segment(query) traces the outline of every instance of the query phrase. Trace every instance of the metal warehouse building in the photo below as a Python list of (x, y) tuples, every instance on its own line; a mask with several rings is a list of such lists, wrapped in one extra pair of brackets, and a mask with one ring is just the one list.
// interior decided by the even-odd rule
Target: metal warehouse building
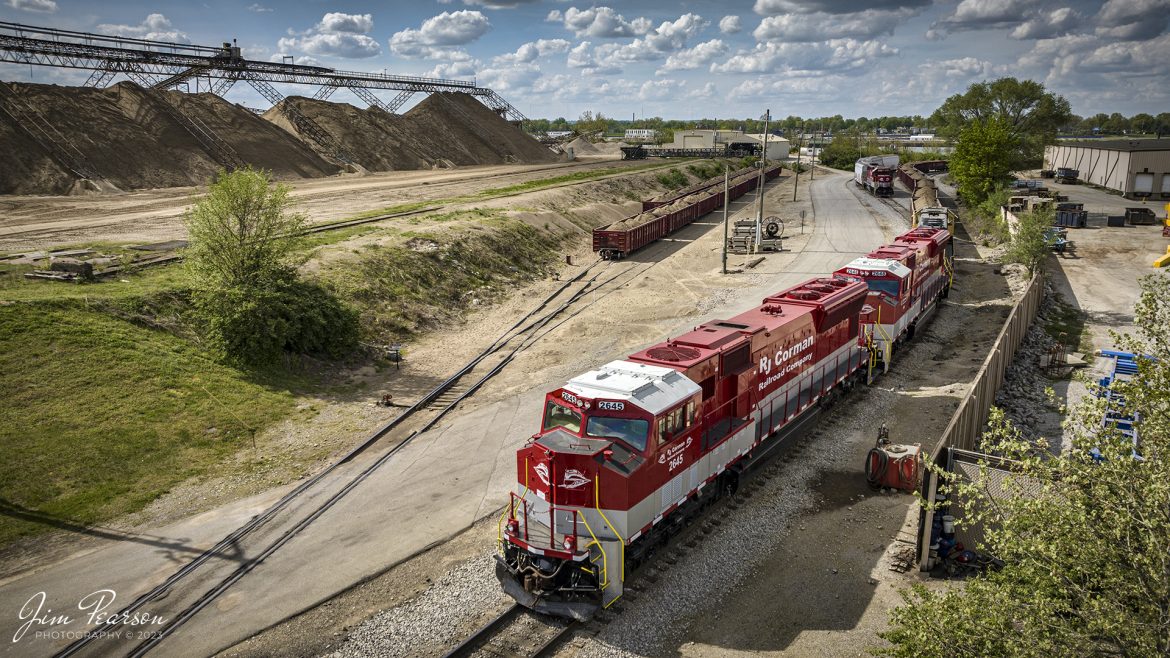
[(1080, 171), (1080, 180), (1120, 192), (1127, 198), (1135, 199), (1160, 198), (1170, 198), (1170, 140), (1149, 139), (1145, 140), (1103, 140), (1063, 141), (1045, 148), (1044, 162), (1046, 169), (1070, 168)]

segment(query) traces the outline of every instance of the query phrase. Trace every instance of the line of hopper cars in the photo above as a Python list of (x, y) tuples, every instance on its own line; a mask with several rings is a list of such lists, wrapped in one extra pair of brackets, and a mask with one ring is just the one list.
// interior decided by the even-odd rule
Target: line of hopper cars
[[(723, 176), (718, 176), (689, 187), (643, 202), (642, 212), (614, 223), (594, 229), (592, 233), (593, 248), (603, 259), (612, 260), (620, 259), (639, 249), (688, 225), (700, 217), (723, 206), (724, 200)], [(731, 173), (728, 194), (730, 200), (736, 199), (758, 186), (759, 167), (748, 167)], [(781, 165), (770, 165), (764, 169), (765, 180), (771, 180), (780, 175)]]
[(954, 229), (954, 214), (942, 204), (938, 196), (936, 181), (928, 174), (947, 170), (947, 161), (925, 161), (904, 164), (897, 171), (898, 178), (912, 194), (911, 213), (912, 224), (922, 227), (944, 228), (953, 233)]
[(537, 433), (516, 453), (517, 485), (500, 520), (496, 575), (506, 593), (521, 604), (540, 612), (583, 620), (620, 598), (627, 573), (656, 559), (656, 552), (698, 512), (721, 497), (734, 493), (744, 470), (825, 406), (856, 385), (866, 385), (890, 365), (896, 346), (911, 337), (950, 289), (953, 269), (952, 235), (944, 228), (918, 227), (826, 276), (812, 279), (767, 297), (756, 307), (732, 318), (707, 322), (688, 332), (582, 374), (545, 395)]

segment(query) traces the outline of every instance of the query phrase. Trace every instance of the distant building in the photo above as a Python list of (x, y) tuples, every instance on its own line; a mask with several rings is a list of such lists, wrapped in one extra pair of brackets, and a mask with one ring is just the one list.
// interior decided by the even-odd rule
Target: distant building
[(643, 129), (626, 129), (624, 135), (624, 139), (629, 140), (653, 140), (657, 132), (655, 129)]
[[(769, 134), (767, 137), (767, 152), (769, 160), (780, 160), (788, 158), (791, 148), (790, 141), (777, 135)], [(765, 138), (764, 134), (747, 134), (751, 137), (762, 143)]]
[(936, 137), (935, 134), (929, 133), (921, 133), (908, 136), (908, 141), (934, 141)]
[(1044, 168), (1053, 170), (1063, 168), (1078, 170), (1080, 180), (1116, 191), (1131, 199), (1170, 199), (1170, 140), (1148, 139), (1144, 140), (1107, 140), (1061, 141), (1054, 145), (1045, 147)]

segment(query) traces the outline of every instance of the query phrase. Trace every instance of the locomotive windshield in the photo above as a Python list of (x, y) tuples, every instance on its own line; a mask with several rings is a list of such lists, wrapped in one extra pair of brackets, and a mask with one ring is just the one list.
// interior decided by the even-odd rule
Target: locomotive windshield
[(895, 298), (899, 295), (899, 281), (895, 279), (865, 279), (870, 290), (879, 292)]
[(557, 427), (561, 427), (575, 434), (580, 432), (582, 417), (580, 413), (567, 407), (562, 406), (551, 400), (546, 403), (546, 410), (542, 429), (547, 430)]
[(602, 438), (615, 438), (622, 441), (639, 452), (645, 450), (647, 443), (649, 424), (647, 420), (592, 416), (587, 420), (586, 429), (586, 436)]

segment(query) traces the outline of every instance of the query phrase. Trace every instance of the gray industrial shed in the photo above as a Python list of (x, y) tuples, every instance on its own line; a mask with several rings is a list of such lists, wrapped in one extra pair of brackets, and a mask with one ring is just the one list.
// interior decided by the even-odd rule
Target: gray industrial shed
[(1128, 199), (1170, 198), (1170, 139), (1148, 139), (1144, 140), (1097, 140), (1063, 141), (1045, 148), (1044, 163), (1046, 169), (1056, 169), (1064, 167), (1079, 170), (1080, 180), (1120, 192)]

